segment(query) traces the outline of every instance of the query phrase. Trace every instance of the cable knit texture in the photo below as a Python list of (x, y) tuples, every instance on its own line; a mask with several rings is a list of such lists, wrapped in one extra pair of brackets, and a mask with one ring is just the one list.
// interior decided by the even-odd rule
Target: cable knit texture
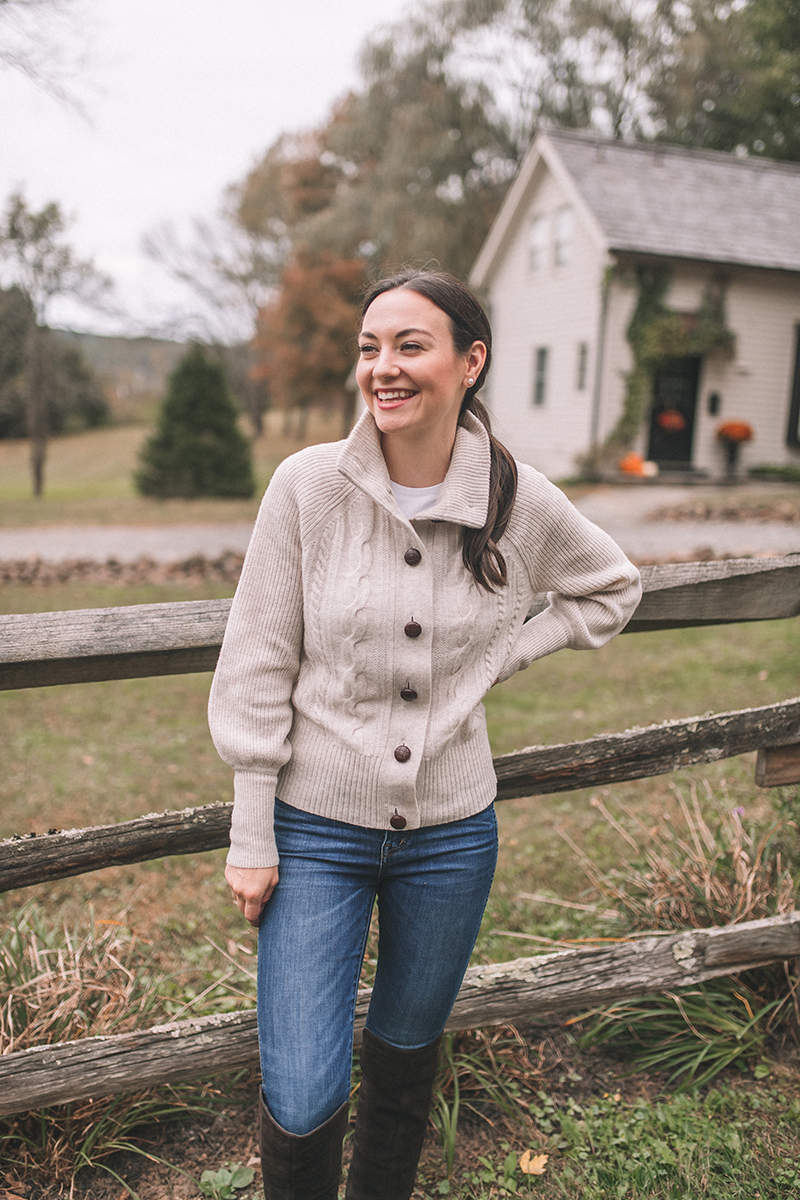
[[(275, 795), (302, 810), (365, 827), (386, 828), (398, 813), (409, 829), (460, 819), (482, 810), (497, 792), (481, 699), (492, 685), (555, 650), (599, 648), (628, 621), (640, 598), (639, 574), (605, 533), (582, 517), (559, 490), (534, 469), (520, 463), (517, 499), (501, 545), (508, 567), (509, 586), (489, 594), (478, 587), (460, 558), (463, 526), (482, 528), (487, 516), (490, 456), (487, 432), (471, 415), (458, 430), (450, 467), (435, 504), (409, 523), (394, 499), (373, 418), (367, 412), (346, 441), (309, 447), (281, 463), (264, 497), (234, 600), (210, 697), (210, 729), (220, 756), (235, 769), (235, 800), (228, 862), (240, 867), (266, 867), (279, 862), (271, 826)], [(535, 594), (549, 592), (549, 607), (525, 621)], [(403, 557), (413, 547), (422, 557), (414, 566)], [(417, 638), (404, 632), (412, 621), (422, 628)], [(399, 746), (409, 749), (407, 762), (394, 757)], [(408, 687), (418, 694), (410, 702), (399, 695)]]

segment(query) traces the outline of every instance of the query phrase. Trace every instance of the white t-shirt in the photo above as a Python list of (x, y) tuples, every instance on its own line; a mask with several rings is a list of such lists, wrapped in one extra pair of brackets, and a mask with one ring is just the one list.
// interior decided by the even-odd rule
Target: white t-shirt
[(425, 487), (405, 487), (390, 480), (391, 487), (397, 503), (400, 510), (407, 520), (413, 520), (416, 516), (436, 503), (442, 484)]

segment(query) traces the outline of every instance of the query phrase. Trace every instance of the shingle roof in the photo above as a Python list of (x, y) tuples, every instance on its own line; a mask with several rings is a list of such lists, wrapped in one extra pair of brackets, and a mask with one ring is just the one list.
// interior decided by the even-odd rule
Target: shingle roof
[(800, 271), (800, 165), (662, 145), (613, 141), (553, 129), (546, 133), (607, 238), (610, 249)]

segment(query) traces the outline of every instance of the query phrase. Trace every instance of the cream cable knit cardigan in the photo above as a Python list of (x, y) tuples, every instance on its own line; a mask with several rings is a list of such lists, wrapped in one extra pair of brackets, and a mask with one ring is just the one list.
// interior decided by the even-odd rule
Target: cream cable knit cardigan
[[(483, 527), (488, 509), (489, 443), (485, 430), (471, 414), (458, 430), (451, 463), (436, 504), (411, 523), (402, 516), (393, 497), (374, 419), (366, 412), (346, 441), (309, 447), (281, 463), (263, 499), (233, 604), (210, 696), (210, 728), (219, 753), (235, 770), (230, 863), (240, 867), (267, 867), (279, 862), (271, 824), (275, 796), (300, 809), (364, 827), (386, 829), (401, 816), (409, 829), (456, 820), (481, 811), (497, 794), (482, 699), (493, 683), (562, 648), (585, 649), (602, 646), (625, 625), (640, 598), (638, 573), (608, 535), (582, 517), (557, 488), (531, 467), (520, 463), (517, 499), (501, 545), (507, 563), (509, 584), (492, 595), (479, 588), (461, 562), (461, 526)], [(549, 608), (525, 622), (534, 594), (549, 591)]]

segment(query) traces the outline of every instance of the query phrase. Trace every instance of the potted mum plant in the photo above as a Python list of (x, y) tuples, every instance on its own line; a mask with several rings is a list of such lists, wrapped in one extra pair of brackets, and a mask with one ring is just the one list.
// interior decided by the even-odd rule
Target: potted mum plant
[(747, 422), (738, 420), (731, 420), (722, 423), (717, 430), (716, 436), (724, 448), (726, 459), (726, 475), (729, 481), (735, 480), (737, 474), (740, 449), (742, 444), (753, 439), (753, 429)]

